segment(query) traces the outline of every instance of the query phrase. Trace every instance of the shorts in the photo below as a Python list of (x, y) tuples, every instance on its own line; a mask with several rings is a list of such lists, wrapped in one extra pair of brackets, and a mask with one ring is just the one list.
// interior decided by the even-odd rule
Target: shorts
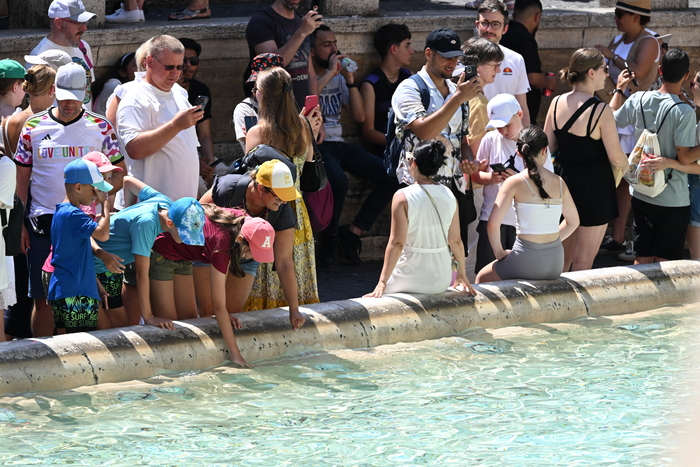
[(700, 176), (696, 174), (688, 174), (688, 182), (690, 198), (690, 218), (689, 225), (695, 227), (700, 227)]
[(175, 274), (176, 275), (192, 275), (192, 261), (184, 260), (171, 260), (164, 257), (160, 254), (152, 250), (150, 258), (149, 278), (152, 280), (163, 281), (172, 281)]
[(564, 265), (564, 250), (560, 239), (547, 243), (542, 244), (524, 240), (517, 237), (511, 252), (504, 258), (494, 264), (494, 270), (500, 279), (551, 280), (557, 279), (561, 275)]
[(44, 291), (42, 279), (42, 269), (51, 248), (51, 240), (49, 235), (40, 235), (35, 233), (32, 228), (28, 228), (30, 243), (31, 246), (28, 252), (27, 259), (27, 264), (29, 272), (29, 296), (34, 299), (44, 299), (48, 296)]
[(657, 206), (632, 197), (632, 205), (634, 220), (634, 230), (635, 234), (634, 247), (638, 257), (655, 257), (670, 260), (679, 260), (683, 258), (686, 231), (690, 220), (690, 206), (674, 207)]
[(135, 261), (131, 263), (126, 264), (124, 268), (123, 279), (123, 283), (131, 286), (136, 287)]
[(245, 274), (251, 275), (252, 277), (256, 277), (259, 263), (252, 259), (240, 260), (240, 265)]
[(93, 331), (97, 329), (98, 311), (99, 301), (93, 297), (79, 296), (74, 296), (50, 301), (53, 313), (56, 328), (65, 328), (67, 333)]
[(121, 294), (124, 275), (121, 273), (108, 272), (98, 273), (97, 278), (104, 288), (108, 296), (108, 308), (113, 309), (122, 307), (123, 303)]
[(48, 296), (48, 292), (49, 286), (53, 273), (42, 270), (42, 281), (44, 293), (47, 298)]

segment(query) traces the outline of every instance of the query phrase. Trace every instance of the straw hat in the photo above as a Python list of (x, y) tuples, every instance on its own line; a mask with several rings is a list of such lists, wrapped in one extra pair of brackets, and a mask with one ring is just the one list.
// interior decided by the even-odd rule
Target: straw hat
[(625, 1), (617, 1), (615, 8), (621, 10), (645, 16), (651, 16), (651, 0), (627, 0)]

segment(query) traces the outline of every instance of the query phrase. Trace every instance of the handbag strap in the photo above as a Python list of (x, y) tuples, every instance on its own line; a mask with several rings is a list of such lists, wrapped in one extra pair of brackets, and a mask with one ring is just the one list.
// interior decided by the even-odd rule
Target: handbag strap
[(442, 233), (447, 246), (448, 250), (452, 253), (451, 249), (447, 240), (447, 238), (441, 218), (440, 214), (435, 202), (432, 197), (426, 189), (420, 184), (418, 184), (423, 191), (427, 196), (431, 202), (434, 208), (439, 220)]
[(314, 162), (318, 161), (322, 161), (322, 156), (315, 139), (311, 125), (309, 121), (305, 116), (304, 119), (306, 122), (310, 132), (310, 135), (313, 147), (314, 157)]

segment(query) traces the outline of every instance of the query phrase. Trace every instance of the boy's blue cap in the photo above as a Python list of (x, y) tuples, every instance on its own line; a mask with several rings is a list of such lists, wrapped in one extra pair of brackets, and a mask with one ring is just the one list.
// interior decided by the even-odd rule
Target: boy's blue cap
[(80, 159), (76, 159), (68, 164), (64, 169), (64, 182), (68, 184), (78, 183), (91, 185), (104, 192), (108, 192), (112, 190), (113, 186), (104, 180), (96, 164), (90, 161)]
[(196, 199), (189, 197), (184, 197), (172, 203), (168, 210), (168, 215), (178, 229), (178, 233), (183, 243), (189, 245), (204, 246), (204, 238), (203, 229), (205, 221), (205, 214), (201, 205)]

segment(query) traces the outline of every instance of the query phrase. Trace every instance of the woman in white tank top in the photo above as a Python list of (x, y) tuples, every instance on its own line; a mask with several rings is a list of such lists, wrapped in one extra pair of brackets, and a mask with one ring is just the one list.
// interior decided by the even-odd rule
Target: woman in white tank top
[(392, 219), (390, 236), (379, 281), (373, 292), (364, 297), (380, 297), (385, 293), (411, 293), (434, 294), (445, 292), (452, 282), (450, 250), (458, 264), (457, 272), (454, 284), (455, 288), (473, 295), (476, 293), (466, 276), (464, 246), (461, 239), (456, 199), (449, 188), (434, 182), (432, 178), (445, 161), (445, 146), (440, 141), (426, 141), (417, 145), (411, 156), (407, 157), (408, 170), (414, 181), (412, 185), (397, 191), (392, 200)]
[[(487, 225), (488, 236), (497, 260), (484, 267), (477, 276), (476, 282), (480, 283), (511, 279), (523, 279), (532, 280), (555, 279), (561, 274), (564, 264), (564, 251), (561, 241), (571, 235), (579, 225), (579, 218), (577, 210), (566, 185), (561, 178), (543, 167), (548, 155), (548, 140), (546, 135), (539, 127), (531, 126), (521, 130), (517, 143), (517, 154), (523, 158), (527, 170), (506, 179), (499, 191)], [(500, 235), (500, 226), (511, 204), (515, 209), (517, 238), (512, 250), (503, 250)], [(559, 222), (563, 214), (564, 220)]]

